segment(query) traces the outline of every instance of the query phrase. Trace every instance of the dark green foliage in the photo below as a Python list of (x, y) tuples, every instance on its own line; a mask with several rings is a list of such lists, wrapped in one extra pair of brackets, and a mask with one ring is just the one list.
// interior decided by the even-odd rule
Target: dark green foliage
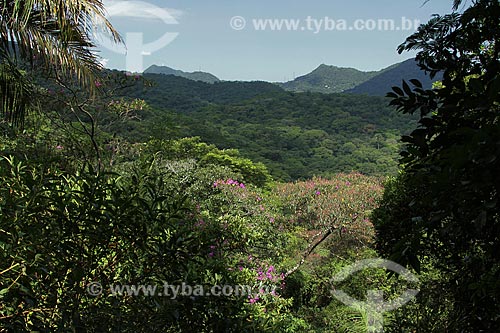
[[(277, 185), (271, 184), (265, 168), (239, 156), (235, 150), (220, 150), (195, 138), (167, 141), (157, 140), (132, 144), (122, 140), (112, 141), (103, 148), (101, 168), (94, 170), (82, 159), (90, 158), (80, 150), (92, 150), (91, 146), (72, 147), (86, 142), (78, 137), (64, 137), (68, 132), (52, 127), (55, 123), (40, 121), (40, 128), (12, 138), (4, 137), (1, 150), (18, 156), (1, 158), (0, 170), (0, 329), (8, 331), (74, 332), (192, 332), (279, 332), (328, 331), (333, 329), (358, 330), (366, 326), (361, 314), (332, 300), (330, 279), (334, 267), (338, 268), (356, 258), (358, 254), (343, 256), (350, 251), (371, 244), (372, 229), (367, 217), (381, 191), (377, 178), (357, 174), (341, 175), (332, 180), (318, 179), (302, 183)], [(253, 304), (248, 296), (209, 297), (182, 297), (110, 295), (109, 286), (126, 284), (162, 286), (164, 282), (205, 286), (242, 284), (254, 286), (259, 299)], [(301, 260), (312, 234), (325, 227), (338, 229), (345, 226), (345, 234), (336, 232), (318, 247), (289, 283), (297, 282), (298, 290), (286, 289), (285, 274)], [(257, 272), (274, 268), (278, 295), (259, 295)], [(343, 288), (363, 294), (364, 276), (344, 284)], [(104, 287), (104, 294), (96, 298), (88, 293), (87, 284), (99, 281)], [(338, 260), (340, 254), (347, 262)], [(299, 301), (291, 308), (295, 298)]]
[(164, 108), (174, 108), (179, 111), (186, 111), (198, 106), (210, 103), (226, 104), (238, 102), (263, 95), (283, 92), (282, 89), (273, 84), (265, 82), (219, 82), (212, 84), (199, 81), (194, 81), (184, 78), (172, 75), (150, 74), (146, 74), (142, 76), (153, 84), (149, 86), (139, 84), (124, 90), (125, 94), (130, 97), (145, 99), (150, 104), (155, 107)]
[(498, 255), (500, 248), (500, 230), (499, 203), (500, 183), (496, 175), (500, 169), (500, 130), (498, 119), (500, 100), (500, 4), (495, 0), (477, 1), (462, 14), (437, 16), (424, 25), (401, 46), (399, 50), (419, 49), (417, 60), (421, 67), (433, 73), (444, 71), (441, 88), (431, 91), (422, 89), (418, 82), (412, 82), (413, 88), (406, 83), (389, 94), (393, 99), (392, 103), (405, 113), (420, 115), (419, 127), (403, 139), (406, 145), (402, 161), (404, 172), (390, 189), (374, 217), (379, 231), (379, 245), (384, 254), (392, 255), (398, 262), (410, 264), (417, 270), (422, 269), (428, 261), (442, 274), (443, 289), (432, 292), (448, 295), (451, 309), (445, 320), (451, 329), (469, 332), (494, 332), (500, 328), (499, 304), (500, 300), (500, 263)]
[[(160, 289), (164, 283), (212, 286), (216, 284), (231, 285), (255, 283), (252, 273), (245, 275), (235, 268), (248, 252), (258, 255), (260, 250), (263, 259), (276, 252), (279, 236), (257, 226), (255, 217), (242, 215), (237, 203), (213, 186), (214, 181), (228, 174), (226, 169), (212, 165), (204, 167), (188, 160), (171, 161), (157, 155), (124, 165), (121, 173), (96, 173), (91, 167), (74, 174), (33, 164), (29, 165), (12, 158), (2, 158), (0, 162), (0, 263), (0, 329), (18, 332), (35, 330), (42, 332), (147, 332), (156, 331), (179, 332), (231, 332), (272, 330), (300, 324), (289, 314), (271, 322), (259, 317), (259, 308), (250, 308), (247, 296), (217, 297), (167, 297), (112, 295), (107, 287), (114, 284), (158, 285)], [(274, 310), (285, 309), (287, 301), (277, 298), (266, 303), (271, 317)], [(89, 283), (98, 281), (104, 288), (104, 294), (95, 298), (86, 289)]]
[(26, 77), (26, 73), (22, 71), (12, 63), (8, 62), (0, 61), (0, 94), (2, 97), (2, 102), (0, 105), (0, 116), (2, 120), (20, 127), (23, 123), (27, 114), (36, 104), (32, 99), (35, 88), (31, 81)]

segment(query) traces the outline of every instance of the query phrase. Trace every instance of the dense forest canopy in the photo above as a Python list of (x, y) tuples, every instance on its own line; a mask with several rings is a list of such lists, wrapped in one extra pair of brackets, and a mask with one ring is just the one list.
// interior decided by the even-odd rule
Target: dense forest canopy
[[(98, 0), (46, 1), (6, 1), (0, 2), (0, 95), (0, 332), (373, 332), (383, 330), (389, 332), (496, 332), (500, 330), (500, 230), (499, 203), (500, 109), (500, 4), (497, 0), (453, 1), (453, 13), (432, 18), (399, 46), (399, 52), (416, 50), (418, 67), (441, 79), (431, 88), (410, 77), (384, 97), (288, 92), (269, 82), (201, 82), (163, 74), (138, 75), (101, 69), (91, 35), (98, 21), (113, 41), (120, 42), (120, 36), (105, 18), (104, 3)], [(385, 301), (396, 300), (407, 289), (420, 291), (414, 301), (379, 316), (377, 325), (371, 320), (374, 309), (345, 305), (331, 293), (340, 290), (362, 302), (383, 292)], [(405, 266), (416, 278), (409, 281), (378, 267), (361, 270), (345, 279), (332, 279), (351, 266), (372, 258), (387, 258)], [(172, 297), (165, 286), (184, 288)], [(234, 293), (237, 286), (247, 286), (246, 293)], [(227, 294), (208, 292), (224, 286)]]
[(371, 175), (396, 174), (399, 149), (398, 139), (401, 135), (409, 133), (415, 124), (416, 117), (399, 114), (392, 108), (387, 106), (388, 100), (382, 97), (356, 96), (339, 94), (295, 93), (285, 92), (271, 84), (263, 82), (226, 82), (211, 84), (196, 82), (173, 76), (147, 74), (143, 77), (151, 86), (139, 83), (122, 91), (124, 98), (143, 98), (150, 108), (141, 114), (141, 121), (131, 121), (114, 128), (116, 132), (130, 140), (143, 140), (150, 136), (166, 139), (196, 136), (223, 149), (236, 148), (246, 157), (265, 164), (275, 178), (284, 181), (309, 178), (315, 175), (331, 175), (338, 172), (349, 172), (354, 170)]

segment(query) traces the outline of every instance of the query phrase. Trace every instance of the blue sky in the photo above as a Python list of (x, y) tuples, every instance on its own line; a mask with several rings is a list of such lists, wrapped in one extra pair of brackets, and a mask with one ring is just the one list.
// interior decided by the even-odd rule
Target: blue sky
[[(451, 0), (432, 0), (423, 6), (424, 0), (379, 0), (375, 1), (359, 0), (340, 1), (336, 0), (255, 0), (251, 1), (231, 0), (162, 0), (131, 1), (103, 0), (109, 12), (111, 21), (126, 40), (128, 57), (124, 47), (115, 47), (105, 42), (99, 47), (101, 57), (108, 68), (126, 69), (138, 71), (148, 67), (152, 64), (163, 65), (186, 71), (204, 70), (226, 80), (250, 80), (283, 81), (308, 73), (322, 63), (344, 67), (352, 67), (364, 70), (378, 70), (411, 57), (411, 53), (397, 55), (396, 48), (415, 28), (404, 30), (403, 20), (408, 23), (417, 20), (425, 22), (434, 14), (444, 14), (451, 11)], [(253, 25), (268, 19), (289, 20), (290, 28), (286, 29), (284, 22), (281, 30), (271, 30), (268, 24), (266, 30), (259, 30)], [(394, 20), (394, 29), (370, 29), (370, 24), (377, 24), (382, 19)], [(246, 26), (242, 28), (240, 16), (246, 21)], [(240, 30), (232, 29), (231, 22)], [(294, 20), (298, 25), (294, 27)]]

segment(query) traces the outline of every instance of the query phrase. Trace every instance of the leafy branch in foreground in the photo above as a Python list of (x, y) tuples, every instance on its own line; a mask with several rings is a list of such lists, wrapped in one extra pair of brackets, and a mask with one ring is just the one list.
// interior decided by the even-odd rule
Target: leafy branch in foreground
[[(455, 13), (436, 17), (422, 26), (399, 47), (399, 51), (420, 50), (416, 58), (422, 68), (432, 73), (443, 72), (443, 81), (433, 90), (423, 90), (416, 81), (413, 89), (405, 82), (402, 88), (396, 87), (387, 95), (393, 99), (391, 103), (404, 113), (419, 113), (419, 127), (403, 139), (406, 145), (401, 160), (403, 171), (398, 178), (389, 184), (380, 208), (376, 210), (374, 218), (379, 237), (377, 241), (380, 250), (402, 264), (407, 264), (424, 274), (435, 270), (442, 275), (438, 281), (443, 288), (426, 290), (433, 300), (445, 294), (451, 311), (437, 315), (426, 323), (414, 317), (412, 325), (429, 328), (432, 322), (443, 322), (443, 327), (466, 332), (497, 331), (500, 326), (498, 307), (500, 296), (500, 263), (498, 255), (500, 248), (500, 186), (497, 175), (499, 169), (500, 139), (499, 113), (500, 109), (500, 3), (496, 0), (477, 0), (462, 14)], [(441, 306), (421, 299), (420, 303), (425, 309)]]

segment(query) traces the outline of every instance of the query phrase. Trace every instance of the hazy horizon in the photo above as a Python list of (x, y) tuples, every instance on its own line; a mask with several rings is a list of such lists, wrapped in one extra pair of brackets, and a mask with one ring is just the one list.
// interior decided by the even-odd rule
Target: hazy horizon
[(105, 4), (110, 20), (121, 33), (126, 42), (126, 48), (102, 43), (99, 48), (103, 63), (107, 68), (140, 72), (154, 64), (188, 72), (201, 71), (210, 73), (222, 80), (284, 82), (309, 73), (322, 64), (368, 71), (377, 71), (413, 57), (414, 53), (397, 54), (396, 48), (416, 29), (418, 21), (425, 24), (433, 14), (443, 14), (451, 12), (451, 4), (432, 0), (424, 5), (425, 0), (408, 0), (395, 3), (388, 0), (371, 3), (360, 0), (354, 0), (348, 3), (337, 1), (318, 0), (310, 2), (277, 0), (271, 3), (260, 0), (248, 3), (223, 0), (216, 3), (197, 2), (193, 0), (151, 1), (128, 1), (106, 0)]

